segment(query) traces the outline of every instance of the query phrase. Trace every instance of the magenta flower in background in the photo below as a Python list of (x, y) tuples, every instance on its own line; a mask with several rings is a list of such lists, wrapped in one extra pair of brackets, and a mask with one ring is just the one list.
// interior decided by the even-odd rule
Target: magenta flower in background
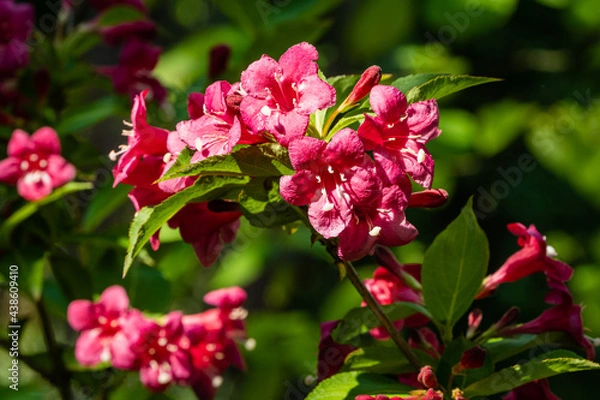
[(102, 362), (111, 362), (116, 366), (129, 365), (135, 361), (135, 356), (129, 349), (123, 330), (123, 325), (130, 315), (129, 306), (129, 300), (127, 294), (123, 288), (115, 285), (108, 288), (104, 291), (97, 302), (93, 302), (86, 300), (76, 300), (70, 303), (67, 312), (67, 319), (73, 329), (81, 332), (75, 347), (75, 357), (81, 365), (92, 366)]
[(253, 132), (269, 131), (282, 145), (287, 146), (291, 138), (304, 135), (309, 123), (310, 115), (318, 110), (333, 106), (335, 102), (335, 89), (320, 78), (317, 73), (319, 68), (315, 62), (318, 58), (318, 51), (311, 45), (304, 42), (290, 47), (277, 61), (264, 54), (261, 59), (253, 63), (242, 73), (241, 80), (242, 89), (248, 94), (241, 102), (241, 114), (243, 119)]
[(573, 271), (570, 266), (560, 261), (553, 258), (556, 254), (553, 248), (547, 245), (544, 237), (539, 233), (534, 225), (527, 227), (519, 223), (512, 223), (507, 226), (509, 231), (518, 237), (518, 244), (523, 248), (511, 256), (510, 256), (500, 268), (485, 279), (478, 295), (477, 298), (483, 298), (490, 294), (501, 284), (510, 282), (514, 282), (537, 272), (544, 272), (548, 279), (563, 282), (571, 278)]
[(99, 10), (104, 10), (114, 6), (125, 5), (129, 5), (140, 10), (141, 11), (145, 12), (146, 8), (142, 0), (89, 0), (92, 6)]
[(437, 104), (435, 100), (422, 101), (408, 105), (404, 94), (399, 90), (391, 86), (377, 85), (371, 90), (370, 103), (376, 116), (365, 115), (365, 122), (358, 128), (358, 133), (362, 140), (366, 150), (374, 150), (391, 159), (396, 163), (418, 183), (427, 189), (431, 188), (433, 177), (434, 161), (424, 145), (429, 141), (437, 137), (442, 132), (438, 129), (439, 115)]
[(26, 65), (29, 61), (29, 50), (27, 42), (34, 26), (34, 9), (32, 5), (21, 3), (15, 3), (11, 0), (0, 0), (0, 79), (11, 75), (18, 69)]
[(153, 99), (160, 103), (164, 102), (166, 95), (166, 90), (157, 79), (152, 76), (151, 72), (157, 64), (161, 50), (157, 47), (133, 37), (124, 45), (119, 58), (119, 64), (115, 66), (97, 67), (98, 72), (111, 77), (114, 89), (119, 93), (128, 94), (133, 98), (141, 92), (147, 90), (151, 91)]
[(239, 219), (243, 215), (238, 211), (220, 211), (216, 212), (211, 210), (207, 202), (201, 203), (190, 203), (185, 206), (173, 217), (167, 222), (171, 228), (179, 228), (181, 236), (186, 243), (191, 243), (198, 258), (203, 266), (207, 267), (213, 264), (219, 256), (224, 245), (232, 242), (235, 238), (240, 225)]
[(76, 172), (75, 167), (60, 156), (61, 146), (57, 133), (51, 127), (44, 127), (37, 130), (31, 137), (25, 132), (18, 129), (14, 131), (8, 145), (8, 158), (0, 161), (0, 181), (12, 185), (16, 184), (18, 193), (27, 200), (32, 201), (38, 200), (50, 194), (54, 188), (58, 187), (74, 179)]
[(317, 375), (320, 382), (336, 374), (341, 369), (344, 364), (344, 361), (347, 355), (356, 349), (356, 347), (351, 345), (337, 343), (333, 338), (332, 334), (340, 321), (329, 321), (320, 324), (321, 336), (319, 344), (318, 353)]
[(140, 20), (136, 21), (123, 23), (114, 26), (100, 27), (99, 31), (104, 41), (108, 44), (114, 46), (118, 45), (132, 39), (137, 39), (141, 41), (151, 41), (155, 39), (157, 34), (157, 27), (152, 21), (146, 20)]
[(375, 173), (374, 163), (365, 153), (359, 138), (353, 130), (347, 128), (338, 132), (329, 143), (310, 137), (300, 137), (290, 142), (289, 149), (290, 160), (296, 172), (293, 176), (283, 176), (280, 181), (280, 191), (284, 199), (294, 205), (302, 206), (308, 205), (308, 216), (315, 230), (326, 238), (337, 237), (353, 220), (353, 204), (368, 204), (373, 202), (380, 196), (381, 184)]

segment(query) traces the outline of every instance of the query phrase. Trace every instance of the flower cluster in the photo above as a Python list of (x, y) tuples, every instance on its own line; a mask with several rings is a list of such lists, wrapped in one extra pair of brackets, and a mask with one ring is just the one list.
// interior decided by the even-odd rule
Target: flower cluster
[[(489, 339), (515, 336), (521, 334), (540, 334), (546, 332), (562, 332), (571, 337), (573, 342), (585, 350), (586, 356), (590, 361), (596, 357), (593, 343), (585, 336), (581, 314), (581, 306), (575, 304), (565, 282), (571, 278), (573, 270), (570, 266), (556, 259), (557, 254), (533, 225), (527, 227), (519, 223), (508, 224), (508, 230), (518, 237), (518, 243), (522, 248), (508, 258), (500, 268), (485, 278), (476, 298), (488, 297), (501, 285), (521, 279), (537, 272), (545, 273), (549, 289), (544, 301), (552, 306), (534, 320), (521, 324), (516, 324), (519, 312), (517, 307), (512, 308), (498, 321), (482, 332), (478, 331), (484, 316), (480, 309), (475, 309), (469, 314), (466, 338), (482, 344), (467, 348), (451, 369), (453, 376), (464, 375), (467, 370), (479, 368), (484, 365), (487, 352), (485, 344)], [(375, 270), (373, 277), (364, 281), (365, 285), (379, 304), (387, 305), (402, 301), (423, 305), (422, 293), (417, 289), (420, 282), (420, 265), (411, 264), (401, 265), (387, 252), (378, 248), (376, 254), (378, 260), (385, 265)], [(409, 337), (409, 346), (427, 352), (432, 358), (439, 359), (445, 349), (435, 332), (426, 326), (429, 321), (424, 315), (416, 314), (393, 323), (399, 329), (407, 328)], [(426, 365), (419, 373), (403, 373), (398, 376), (398, 381), (415, 388), (414, 395), (403, 399), (442, 399), (435, 390), (438, 385), (433, 369)], [(556, 398), (551, 392), (546, 380), (540, 380), (517, 388), (506, 395), (505, 399), (545, 398), (552, 399)], [(331, 348), (335, 348), (345, 356), (356, 348), (335, 343), (330, 335), (322, 338), (319, 357), (321, 361)], [(389, 337), (381, 327), (370, 330), (372, 337), (381, 340)], [(384, 396), (374, 397), (363, 395), (356, 400), (388, 398)], [(339, 322), (334, 321), (326, 324), (334, 328)], [(335, 367), (334, 373), (342, 367), (341, 363)], [(320, 379), (327, 377), (319, 375)]]
[(251, 346), (253, 341), (247, 340), (244, 321), (247, 312), (242, 306), (246, 298), (246, 292), (238, 287), (221, 289), (208, 293), (204, 298), (205, 302), (215, 307), (198, 314), (188, 315), (175, 311), (157, 320), (146, 317), (139, 310), (131, 308), (125, 290), (119, 286), (111, 286), (104, 291), (97, 302), (85, 300), (75, 300), (68, 307), (68, 320), (72, 328), (80, 332), (75, 348), (76, 359), (83, 365), (92, 366), (102, 363), (110, 363), (116, 368), (128, 370), (139, 370), (141, 382), (151, 390), (162, 391), (172, 383), (191, 387), (200, 398), (213, 399), (217, 387), (221, 384), (223, 371), (231, 365), (244, 369), (244, 363), (237, 344), (245, 343)]
[(42, 127), (30, 136), (25, 132), (18, 129), (14, 131), (8, 145), (8, 158), (0, 161), (0, 181), (12, 185), (16, 184), (18, 193), (27, 200), (32, 201), (42, 199), (52, 192), (52, 190), (74, 179), (76, 172), (75, 167), (69, 163), (60, 155), (61, 149), (60, 141), (56, 131), (49, 127)]
[[(308, 217), (314, 229), (325, 239), (338, 238), (338, 256), (346, 260), (358, 259), (373, 252), (376, 245), (396, 246), (408, 243), (416, 237), (418, 230), (406, 220), (404, 211), (408, 207), (436, 207), (446, 202), (447, 194), (441, 190), (430, 190), (433, 174), (433, 161), (424, 144), (439, 135), (437, 106), (434, 100), (409, 104), (399, 89), (378, 84), (381, 74), (379, 67), (370, 67), (363, 75), (348, 98), (343, 101), (336, 112), (353, 107), (369, 93), (374, 115), (364, 114), (365, 122), (355, 130), (347, 128), (332, 132), (319, 132), (311, 122), (311, 114), (336, 105), (336, 90), (318, 76), (317, 50), (307, 42), (291, 46), (277, 61), (265, 55), (242, 72), (240, 82), (218, 81), (208, 86), (204, 94), (196, 93), (189, 96), (189, 120), (179, 122), (174, 131), (151, 127), (145, 121), (144, 93), (136, 97), (128, 143), (118, 152), (113, 152), (112, 157), (123, 154), (115, 169), (115, 183), (127, 183), (136, 186), (131, 195), (137, 209), (143, 206), (157, 204), (173, 193), (191, 184), (194, 178), (164, 181), (157, 184), (152, 183), (165, 173), (185, 146), (193, 151), (192, 163), (217, 155), (230, 154), (237, 145), (254, 145), (267, 142), (276, 142), (287, 149), (295, 174), (280, 178), (280, 191), (283, 198), (294, 206), (308, 207)], [(413, 193), (409, 176), (427, 188), (424, 192)], [(189, 238), (183, 239), (194, 243), (196, 249), (206, 245), (205, 239)], [(233, 214), (227, 219), (229, 232), (235, 232)], [(233, 235), (224, 234), (216, 243), (228, 242)], [(153, 246), (157, 248), (157, 239), (153, 238)], [(182, 223), (191, 219), (179, 218)]]

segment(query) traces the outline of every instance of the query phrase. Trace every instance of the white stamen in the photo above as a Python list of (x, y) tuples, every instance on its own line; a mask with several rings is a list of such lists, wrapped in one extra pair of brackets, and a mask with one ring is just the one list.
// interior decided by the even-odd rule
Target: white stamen
[(215, 353), (215, 358), (218, 360), (223, 360), (225, 357), (223, 353), (222, 352), (219, 352)]
[(165, 155), (163, 157), (163, 161), (164, 163), (168, 163), (172, 158), (172, 154), (170, 153), (165, 153)]
[(165, 337), (160, 337), (162, 338), (159, 338), (157, 342), (159, 346), (163, 347), (167, 345), (168, 341)]
[(40, 168), (46, 168), (48, 165), (48, 161), (44, 159), (42, 159), (39, 163)]
[(173, 344), (168, 344), (166, 347), (166, 349), (170, 352), (176, 352), (178, 350), (178, 346)]
[(201, 150), (203, 146), (203, 144), (201, 140), (201, 138), (198, 138), (196, 139), (194, 145), (195, 143), (196, 150)]
[(244, 344), (245, 348), (249, 351), (253, 351), (256, 347), (257, 343), (255, 339), (253, 338), (248, 338)]
[(316, 377), (311, 375), (309, 375), (305, 377), (304, 382), (307, 386), (309, 386), (313, 385), (316, 380)]
[(230, 313), (229, 317), (233, 320), (243, 320), (247, 317), (248, 313), (246, 309), (242, 307), (238, 307), (238, 308), (233, 309)]
[(371, 237), (375, 237), (379, 236), (380, 233), (382, 228), (378, 226), (374, 226), (369, 232), (369, 234)]
[[(148, 351), (149, 354), (152, 355), (156, 354), (156, 349), (152, 348), (151, 347)], [(154, 361), (153, 359), (152, 361)]]
[(320, 176), (318, 174), (316, 177), (317, 182), (320, 183), (322, 182), (322, 180)]
[(425, 149), (420, 149), (417, 155), (417, 160), (419, 164), (424, 162), (426, 158), (426, 154), (424, 150)]
[(109, 362), (111, 359), (111, 355), (110, 351), (109, 346), (104, 346), (100, 357), (101, 362)]
[(132, 130), (122, 130), (122, 136), (132, 136), (134, 135), (134, 131)]
[(333, 174), (335, 172), (333, 168), (331, 167), (333, 166), (328, 166), (327, 171), (331, 174)]
[(272, 111), (271, 110), (268, 106), (267, 107), (266, 105), (262, 107), (260, 111), (263, 115), (268, 116), (270, 116)]
[(103, 316), (99, 316), (98, 318), (98, 322), (101, 324), (105, 324), (107, 322), (107, 318)]
[(387, 128), (393, 128), (395, 124), (393, 123), (389, 123), (388, 125), (387, 123)]
[(161, 364), (159, 375), (157, 379), (158, 383), (162, 385), (168, 384), (172, 379), (171, 369), (170, 364), (169, 364), (165, 362)]
[(36, 154), (32, 154), (29, 156), (29, 160), (32, 162), (36, 162), (39, 158), (40, 157)]
[(50, 186), (52, 183), (50, 175), (46, 171), (34, 171), (27, 173), (23, 179), (24, 184), (29, 185), (37, 184), (41, 183), (46, 186)]
[(552, 246), (548, 245), (547, 244), (546, 251), (546, 256), (549, 257), (553, 258), (558, 257), (558, 253), (556, 251)]
[(215, 350), (216, 348), (215, 344), (209, 343), (211, 344), (206, 345), (206, 350), (211, 352)]
[(347, 179), (343, 173), (340, 173), (340, 178), (342, 182), (346, 182), (347, 180)]
[(402, 122), (408, 118), (408, 114), (406, 113), (402, 115), (399, 121)]
[(334, 208), (334, 204), (327, 201), (324, 205), (323, 204), (322, 210), (326, 212), (330, 211)]
[(149, 364), (152, 369), (157, 369), (158, 367), (158, 362), (155, 360), (150, 360)]
[(29, 167), (29, 163), (25, 160), (20, 163), (20, 168), (22, 171), (26, 171)]
[(122, 121), (125, 126), (129, 127), (133, 127), (133, 123), (132, 123), (128, 121), (124, 120)]
[(118, 321), (116, 320), (112, 320), (109, 325), (110, 325), (110, 327), (114, 328), (118, 327)]
[(212, 386), (215, 388), (217, 388), (221, 386), (223, 382), (223, 378), (221, 376), (217, 376), (212, 379)]

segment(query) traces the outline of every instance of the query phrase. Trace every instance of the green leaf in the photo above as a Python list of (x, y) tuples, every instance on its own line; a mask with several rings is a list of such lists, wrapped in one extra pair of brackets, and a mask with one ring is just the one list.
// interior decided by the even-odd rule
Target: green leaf
[(112, 116), (119, 114), (121, 107), (118, 98), (109, 96), (102, 98), (98, 101), (69, 109), (68, 114), (62, 116), (56, 130), (61, 136), (79, 131), (98, 123)]
[(530, 349), (542, 346), (549, 347), (567, 346), (572, 345), (577, 347), (569, 336), (563, 332), (547, 332), (539, 335), (529, 334), (524, 334), (509, 338), (493, 338), (483, 345), (488, 351), (494, 362), (500, 362)]
[(225, 176), (208, 176), (200, 178), (191, 186), (175, 194), (160, 204), (152, 207), (145, 207), (137, 212), (131, 224), (129, 232), (129, 244), (124, 263), (123, 276), (126, 275), (133, 262), (134, 258), (139, 254), (143, 247), (150, 239), (155, 232), (189, 202), (193, 201), (208, 201), (217, 198), (222, 195), (235, 188), (240, 188), (249, 182), (249, 178), (245, 177)]
[(438, 99), (470, 87), (486, 83), (502, 81), (501, 79), (485, 77), (478, 77), (466, 75), (441, 75), (430, 80), (418, 86), (413, 88), (406, 93), (407, 101), (411, 103), (431, 99)]
[(242, 213), (247, 218), (251, 225), (261, 228), (270, 228), (287, 224), (295, 221), (299, 219), (299, 215), (292, 206), (281, 197), (279, 190), (279, 185), (277, 181), (270, 178), (265, 179), (255, 178), (246, 186), (239, 197), (239, 201)]
[(536, 380), (548, 378), (556, 375), (565, 373), (600, 369), (600, 365), (591, 361), (583, 359), (571, 352), (563, 350), (558, 350), (549, 352), (524, 364), (515, 365), (504, 369), (470, 385), (464, 391), (465, 397), (470, 398), (478, 396), (486, 396), (509, 391), (517, 387)]
[(99, 27), (108, 27), (115, 26), (120, 24), (138, 21), (147, 19), (147, 17), (141, 10), (129, 5), (118, 5), (109, 8), (100, 15), (97, 23)]
[[(332, 334), (333, 339), (338, 343), (345, 344), (351, 344), (355, 342), (363, 331), (363, 327), (370, 329), (377, 327), (381, 325), (379, 321), (370, 308), (366, 307), (357, 307), (346, 313)], [(421, 313), (430, 318), (432, 318), (427, 309), (417, 304), (408, 302), (397, 302), (389, 305), (382, 306), (383, 310), (392, 321), (403, 319), (408, 317), (416, 313)]]
[(33, 202), (29, 202), (11, 215), (0, 227), (0, 246), (4, 247), (10, 242), (10, 235), (16, 226), (32, 215), (45, 205), (53, 202), (69, 194), (92, 189), (93, 185), (88, 182), (71, 182), (55, 190), (50, 194), (42, 199)]
[[(323, 130), (325, 124), (331, 115), (341, 104), (348, 96), (360, 78), (360, 75), (356, 74), (352, 75), (342, 75), (325, 78), (326, 82), (333, 86), (336, 92), (336, 104), (333, 106), (325, 109), (319, 110), (314, 114), (314, 123), (315, 127), (321, 136), (323, 136)], [(335, 130), (331, 130), (331, 132), (335, 132)], [(362, 113), (360, 113), (361, 117)]]
[(395, 87), (404, 93), (408, 93), (412, 89), (416, 87), (420, 86), (438, 77), (442, 76), (446, 76), (449, 74), (424, 73), (419, 74), (413, 74), (403, 77), (401, 77), (389, 84)]
[[(383, 342), (384, 344), (360, 348), (347, 355), (345, 361), (342, 371), (366, 371), (374, 373), (389, 374), (398, 374), (408, 372), (414, 372), (414, 368), (406, 358), (404, 354), (397, 348), (395, 344)], [(435, 367), (437, 363), (430, 355), (423, 351), (413, 349), (414, 352), (424, 365), (430, 365)]]
[(206, 176), (217, 175), (262, 177), (273, 176), (292, 175), (294, 171), (289, 160), (287, 149), (280, 145), (275, 143), (264, 144), (251, 146), (241, 148), (229, 154), (212, 156), (196, 163), (191, 164), (180, 169), (181, 170), (171, 172), (160, 180), (163, 181), (179, 177), (190, 176)]
[(426, 306), (437, 323), (445, 326), (445, 340), (451, 339), (452, 327), (456, 322), (468, 309), (472, 303), (481, 285), (486, 272), (489, 258), (488, 240), (478, 224), (472, 208), (472, 197), (460, 214), (443, 232), (438, 235), (426, 252), (422, 267), (422, 279), (423, 293)]
[(166, 177), (177, 174), (177, 172), (185, 168), (189, 167), (191, 163), (191, 159), (194, 155), (194, 151), (187, 147), (185, 147), (181, 152), (173, 164), (169, 169), (164, 175)]
[(403, 385), (396, 380), (380, 375), (370, 373), (358, 372), (343, 372), (322, 381), (306, 398), (306, 400), (342, 400), (353, 399), (358, 395), (362, 394), (373, 395), (382, 394), (390, 396), (404, 396), (414, 389), (414, 388)]
[(118, 185), (115, 187), (107, 186), (99, 190), (98, 192), (87, 208), (83, 217), (82, 226), (83, 231), (88, 232), (93, 232), (103, 221), (114, 213), (116, 209), (120, 207), (127, 199), (127, 195), (131, 188), (129, 185)]

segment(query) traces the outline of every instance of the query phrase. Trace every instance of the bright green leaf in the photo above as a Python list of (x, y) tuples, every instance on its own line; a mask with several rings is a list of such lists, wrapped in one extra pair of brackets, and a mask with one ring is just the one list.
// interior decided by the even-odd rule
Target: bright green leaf
[(470, 87), (492, 82), (497, 82), (501, 79), (485, 77), (478, 77), (466, 75), (441, 75), (409, 90), (406, 94), (408, 102), (411, 103), (431, 99), (438, 99)]
[[(397, 374), (409, 372), (415, 372), (414, 368), (406, 358), (404, 354), (397, 348), (395, 344), (383, 342), (384, 344), (360, 348), (347, 355), (343, 367), (343, 371), (365, 371), (374, 373), (389, 374)], [(421, 361), (423, 365), (430, 365), (435, 367), (437, 363), (430, 355), (423, 351), (413, 349), (413, 351)]]
[(306, 400), (341, 400), (354, 399), (357, 395), (364, 394), (372, 395), (383, 394), (390, 396), (403, 396), (415, 389), (401, 384), (397, 380), (380, 375), (370, 373), (356, 372), (339, 373), (321, 382), (306, 398)]
[(233, 176), (243, 176), (260, 177), (290, 175), (295, 173), (290, 163), (287, 151), (283, 146), (275, 143), (269, 143), (253, 146), (244, 147), (226, 155), (217, 155), (209, 157), (201, 161), (188, 165), (177, 171), (174, 171), (161, 179), (166, 180), (178, 177), (201, 175), (200, 176), (222, 175)]
[(563, 350), (558, 350), (549, 352), (524, 364), (515, 365), (504, 369), (468, 386), (464, 391), (464, 395), (469, 398), (480, 396), (486, 396), (509, 391), (517, 387), (536, 380), (548, 378), (556, 375), (565, 373), (600, 369), (600, 365), (591, 361), (580, 358), (574, 353)]
[(264, 179), (255, 178), (246, 186), (239, 197), (239, 201), (242, 213), (247, 218), (251, 225), (261, 228), (270, 228), (287, 224), (295, 221), (299, 219), (299, 215), (292, 206), (283, 199), (279, 192), (279, 186), (278, 182), (268, 178)]
[(123, 276), (125, 276), (130, 268), (135, 257), (139, 254), (143, 247), (150, 239), (155, 232), (189, 202), (193, 200), (200, 201), (207, 201), (217, 198), (232, 189), (243, 187), (250, 179), (246, 177), (220, 176), (207, 176), (200, 178), (191, 186), (175, 194), (160, 204), (152, 207), (145, 207), (137, 212), (131, 224), (129, 232), (129, 244), (124, 263)]
[(395, 87), (404, 93), (408, 93), (412, 89), (416, 87), (420, 86), (438, 77), (443, 76), (447, 76), (447, 74), (425, 73), (419, 74), (413, 74), (399, 78), (390, 83), (390, 85)]
[(443, 232), (438, 235), (425, 254), (422, 269), (422, 277), (423, 293), (426, 306), (436, 322), (445, 326), (446, 339), (450, 339), (452, 327), (456, 322), (468, 309), (472, 303), (481, 285), (486, 272), (489, 258), (488, 240), (478, 224), (472, 209), (472, 197), (461, 213)]
[(117, 97), (104, 97), (97, 101), (70, 109), (67, 115), (63, 115), (56, 129), (60, 136), (76, 132), (91, 126), (115, 115), (118, 115), (121, 109), (121, 105)]

